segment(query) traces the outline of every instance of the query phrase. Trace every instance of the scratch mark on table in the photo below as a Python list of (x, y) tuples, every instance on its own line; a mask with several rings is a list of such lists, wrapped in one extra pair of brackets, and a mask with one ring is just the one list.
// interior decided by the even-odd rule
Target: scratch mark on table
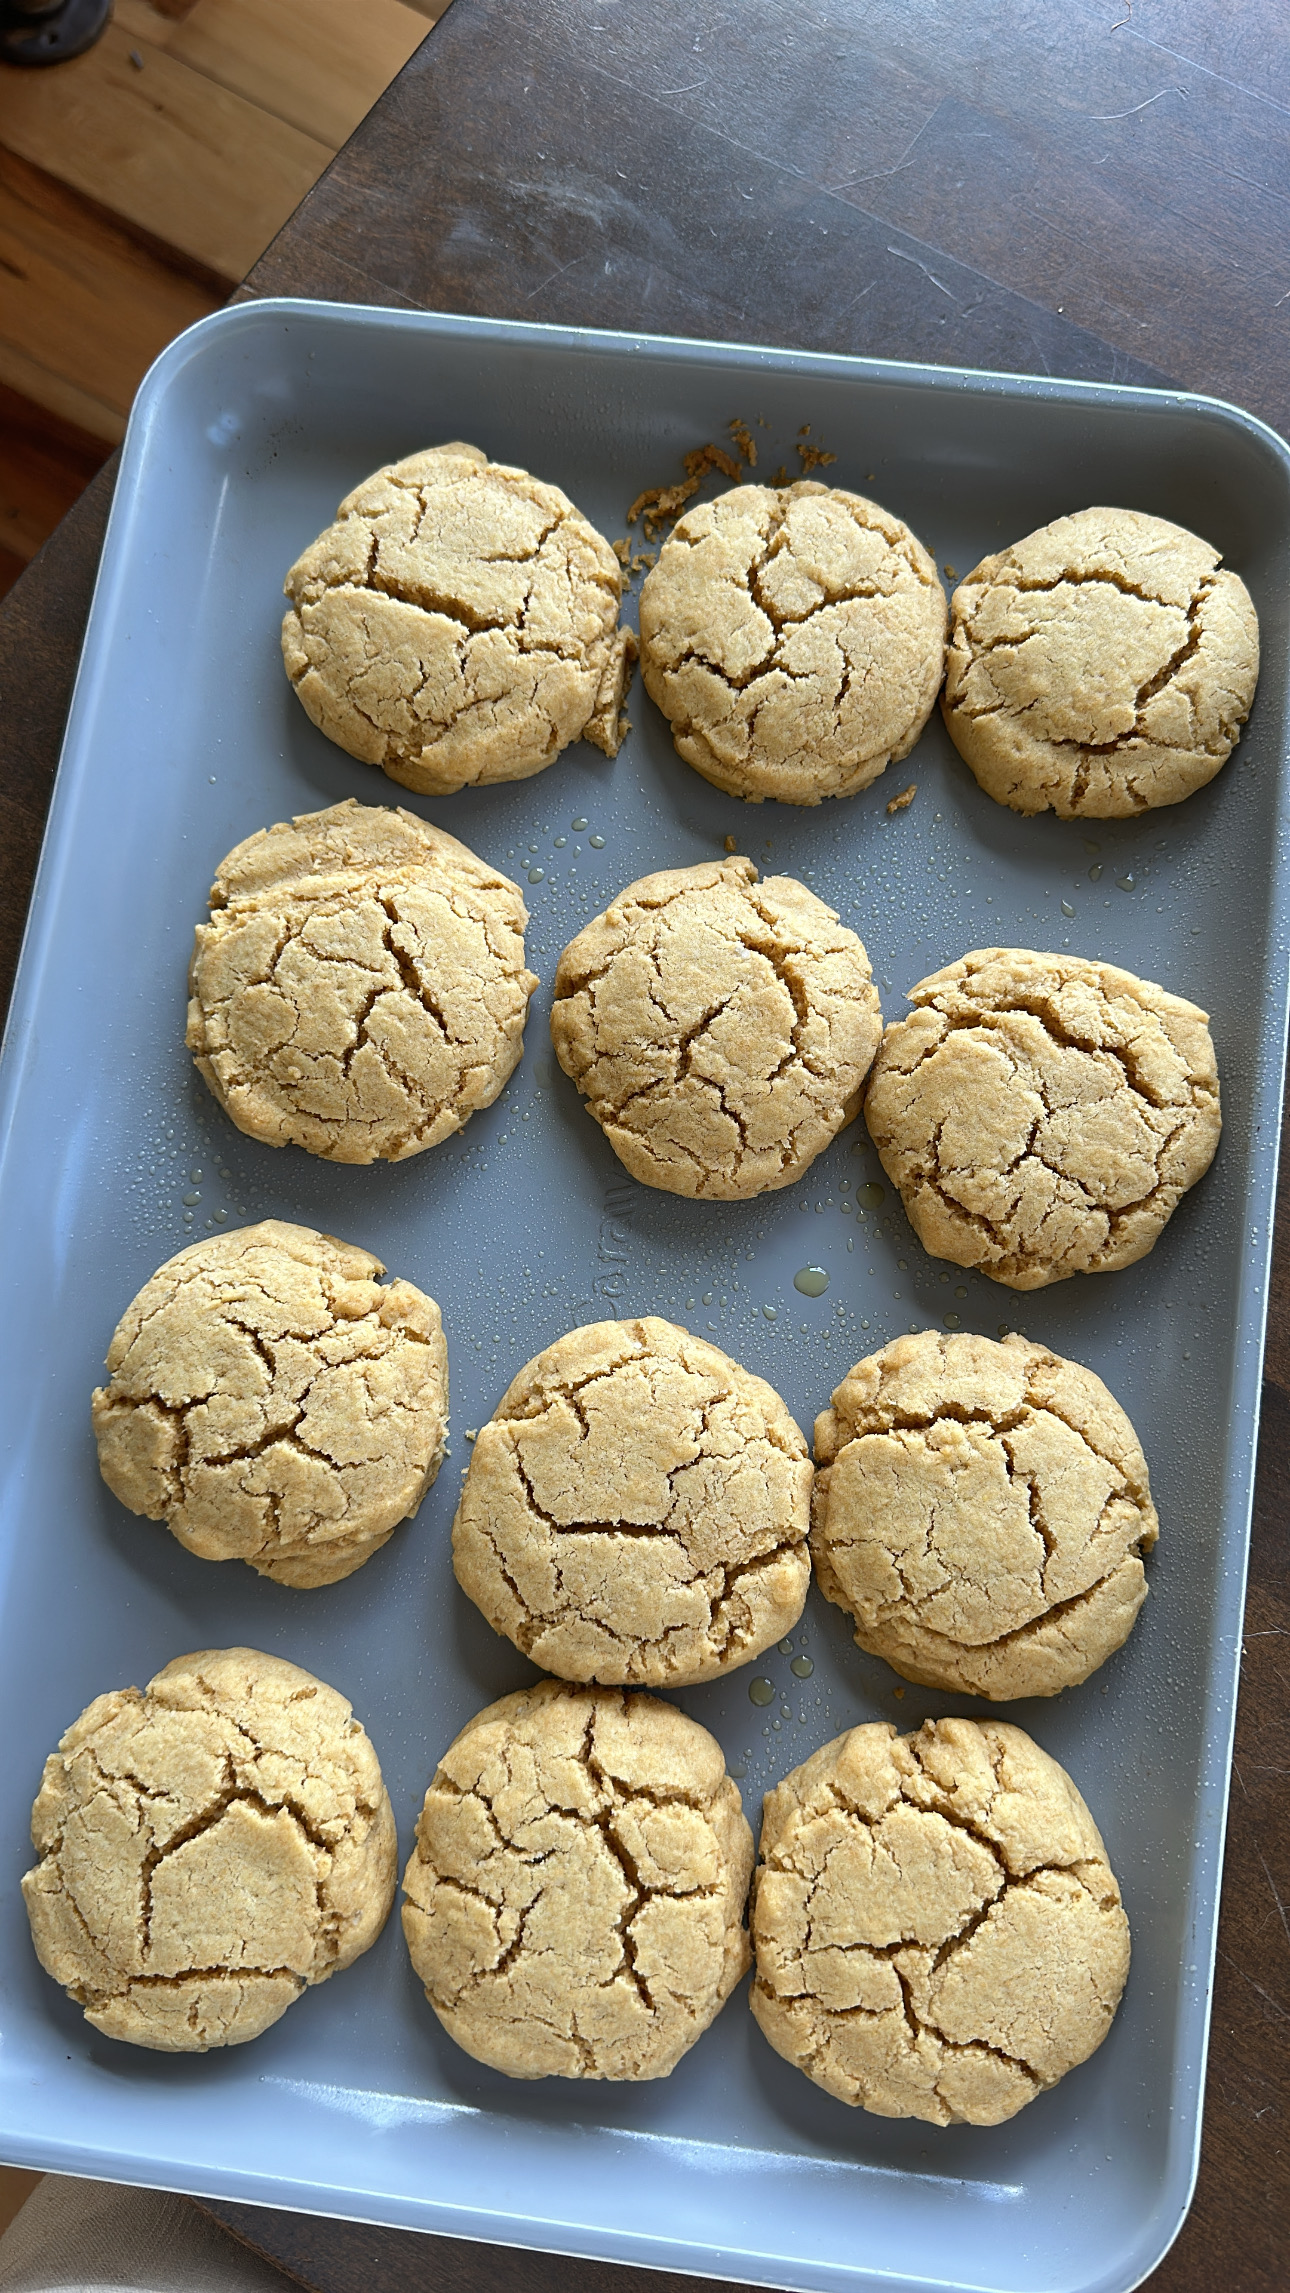
[(928, 266), (915, 256), (889, 245), (886, 250), (888, 254), (912, 264), (925, 274), (933, 285), (952, 301), (958, 301), (952, 289), (944, 284), (931, 270)]

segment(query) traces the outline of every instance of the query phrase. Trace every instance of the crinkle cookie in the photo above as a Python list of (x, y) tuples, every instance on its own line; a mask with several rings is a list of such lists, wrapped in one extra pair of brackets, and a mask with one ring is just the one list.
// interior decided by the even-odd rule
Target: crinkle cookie
[(734, 859), (655, 873), (629, 886), (565, 948), (557, 969), (551, 1028), (556, 1053), (618, 1156), (634, 1177), (674, 1193), (711, 1200), (736, 1200), (793, 1184), (858, 1109), (861, 1088), (881, 1035), (881, 1013), (865, 947), (823, 902), (790, 877), (759, 878), (750, 859)]
[(1248, 590), (1211, 545), (1168, 521), (1136, 511), (1099, 507), (1061, 518), (979, 564), (954, 592), (943, 711), (951, 737), (980, 784), (995, 800), (1027, 815), (1051, 808), (1061, 817), (1123, 817), (1180, 801), (1213, 778), (1226, 761), (1251, 708), (1259, 669), (1259, 624)]
[(666, 2076), (713, 2020), (750, 1962), (743, 1910), (754, 1856), (751, 1834), (715, 1738), (673, 1707), (647, 1695), (580, 1689), (547, 1680), (495, 1703), (469, 1722), (450, 1746), (428, 1789), (404, 1881), (403, 1925), (413, 1965), (444, 2028), (468, 2054), (511, 2076), (642, 2080)]
[(807, 1541), (812, 1470), (805, 1440), (776, 1392), (715, 1347), (662, 1319), (596, 1323), (568, 1332), (521, 1370), (476, 1439), (453, 1528), (454, 1566), (459, 1583), (493, 1626), (540, 1666), (569, 1680), (676, 1688), (711, 1679), (752, 1659), (794, 1627), (805, 1602), (811, 1569)]
[(1095, 1373), (1015, 1334), (1003, 1342), (930, 1330), (898, 1339), (853, 1368), (816, 1421), (812, 1551), (819, 1589), (856, 1622), (856, 1643), (913, 1681), (997, 1700), (1052, 1695), (1087, 1678), (1127, 1637), (1148, 1591), (1141, 1556), (1158, 1541), (1145, 1457), (1127, 1416)]
[(944, 668), (946, 604), (934, 561), (901, 520), (863, 497), (806, 480), (781, 488), (745, 484), (681, 517), (641, 588), (641, 671), (648, 692), (669, 721), (680, 756), (717, 787), (756, 803), (766, 798), (803, 805), (859, 792), (912, 749), (932, 709)]
[(263, 1575), (299, 1588), (327, 1584), (349, 1575), (385, 1544), (397, 1523), (415, 1511), (442, 1462), (447, 1422), (447, 1356), (437, 1304), (406, 1280), (380, 1284), (381, 1263), (367, 1251), (308, 1228), (271, 1220), (193, 1243), (163, 1265), (124, 1312), (107, 1353), (108, 1383), (92, 1395), (92, 1420), (103, 1478), (129, 1510), (165, 1522), (182, 1545), (206, 1560), (242, 1559)]
[(240, 1130), (271, 1145), (296, 1144), (325, 1159), (348, 1163), (399, 1160), (438, 1144), (496, 1098), (521, 1056), (528, 1001), (538, 982), (523, 961), (527, 911), (518, 887), (449, 835), (407, 812), (346, 802), (259, 832), (236, 847), (222, 863), (211, 891), (211, 922), (196, 927), (186, 1041), (208, 1086)]
[(989, 948), (971, 952), (910, 990), (914, 1014), (887, 1027), (873, 1066), (864, 1107), (867, 1126), (919, 1239), (932, 1255), (981, 1270), (1012, 1289), (1031, 1290), (1082, 1272), (1102, 1273), (1129, 1265), (1149, 1252), (1182, 1196), (1206, 1171), (1221, 1130), (1217, 1066), (1205, 1012), (1182, 998), (1107, 963), (1021, 949)]
[(949, 1718), (902, 1738), (886, 1723), (858, 1726), (817, 1752), (767, 1796), (750, 1914), (757, 1969), (749, 2003), (771, 2046), (836, 2098), (885, 2117), (914, 2117), (935, 2124), (1001, 2124), (1093, 2053), (1108, 2032), (1128, 1975), (1130, 1930), (1094, 1819), (1067, 1773), (1015, 1725)]
[(283, 585), (291, 603), (281, 629), (287, 672), (310, 719), (347, 752), (421, 794), (446, 794), (468, 785), (517, 780), (543, 770), (570, 741), (583, 737), (613, 756), (621, 740), (620, 711), (634, 653), (633, 635), (618, 625), (623, 570), (609, 545), (560, 490), (515, 467), (491, 464), (478, 447), (454, 442), (413, 455), (375, 472), (341, 502), (336, 521), (295, 561)]
[(22, 1881), (37, 1956), (97, 2029), (112, 2038), (164, 2051), (196, 2052), (253, 2039), (278, 2019), (302, 1992), (352, 1964), (378, 1938), (394, 1899), (397, 1845), (393, 1817), (373, 1746), (342, 1695), (293, 1663), (248, 1648), (183, 1655), (164, 1667), (146, 1686), (100, 1694), (66, 1733), (45, 1767), (32, 1818), (32, 1840), (42, 1860)]

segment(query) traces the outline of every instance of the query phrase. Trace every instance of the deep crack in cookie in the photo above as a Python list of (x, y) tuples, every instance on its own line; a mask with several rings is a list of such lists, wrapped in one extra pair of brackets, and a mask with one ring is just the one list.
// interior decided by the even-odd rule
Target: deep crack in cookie
[(1148, 1253), (1183, 1195), (1209, 1168), (1221, 1130), (1217, 1066), (1205, 1012), (1182, 998), (1109, 964), (1023, 949), (988, 948), (970, 953), (909, 991), (914, 1014), (887, 1027), (871, 1071), (864, 1108), (867, 1125), (919, 1239), (931, 1254), (983, 1271), (1010, 1288), (1028, 1291), (1079, 1273), (1121, 1269)]
[(716, 786), (756, 803), (768, 798), (806, 806), (860, 791), (911, 750), (931, 711), (943, 673), (947, 606), (933, 559), (900, 520), (867, 499), (805, 479), (785, 488), (744, 485), (682, 516), (641, 588), (641, 666), (646, 689), (669, 721), (679, 755)]
[(396, 1829), (374, 1749), (346, 1699), (311, 1674), (275, 1656), (237, 1647), (177, 1657), (147, 1684), (98, 1696), (64, 1736), (46, 1765), (32, 1817), (32, 1840), (42, 1860), (21, 1882), (39, 1962), (106, 2036), (154, 2049), (185, 2052), (250, 2041), (279, 2018), (304, 1989), (347, 1967), (376, 1940), (392, 1905), (396, 1878)]
[(771, 2046), (830, 2094), (879, 2115), (992, 2126), (1006, 2120), (1093, 2053), (1109, 2030), (1129, 1970), (1129, 1927), (1097, 1827), (1069, 1776), (1018, 1727), (950, 1718), (902, 1738), (887, 1724), (861, 1725), (822, 1748), (767, 1796), (750, 1913), (757, 1967), (749, 2003)]
[(812, 1552), (819, 1589), (854, 1619), (856, 1643), (912, 1681), (997, 1700), (1052, 1695), (1085, 1679), (1127, 1638), (1148, 1591), (1141, 1556), (1158, 1541), (1145, 1458), (1129, 1419), (1095, 1373), (1015, 1334), (1003, 1341), (930, 1330), (898, 1339), (851, 1369), (816, 1422)]
[(325, 1159), (348, 1163), (405, 1159), (458, 1132), (472, 1113), (494, 1101), (521, 1057), (528, 1001), (539, 982), (524, 964), (525, 903), (517, 886), (448, 834), (405, 811), (347, 802), (261, 831), (237, 846), (221, 864), (211, 891), (211, 921), (195, 928), (186, 1042), (206, 1083), (240, 1130), (271, 1145), (296, 1144)]
[(1062, 817), (1117, 818), (1181, 801), (1216, 775), (1228, 758), (1252, 704), (1259, 668), (1259, 624), (1249, 592), (1212, 546), (1177, 525), (1140, 512), (1095, 507), (1060, 519), (981, 562), (954, 591), (943, 712), (954, 743), (982, 787), (997, 801), (1027, 815), (1051, 808)]
[(121, 1317), (107, 1354), (109, 1383), (92, 1395), (92, 1420), (103, 1478), (129, 1510), (166, 1523), (181, 1543), (206, 1560), (242, 1559), (262, 1574), (298, 1588), (331, 1583), (352, 1573), (385, 1544), (397, 1523), (415, 1511), (442, 1462), (447, 1424), (447, 1355), (437, 1304), (408, 1281), (378, 1282), (383, 1265), (368, 1252), (307, 1228), (271, 1220), (194, 1243), (161, 1266)]
[(443, 2026), (466, 2053), (512, 2076), (640, 2080), (665, 2076), (713, 2020), (750, 1961), (743, 1914), (753, 1857), (752, 1838), (718, 1744), (704, 1728), (655, 1697), (542, 1682), (490, 1706), (466, 1726), (446, 1753), (427, 1792), (404, 1882), (403, 1924), (413, 1965)]
[(551, 1028), (555, 1051), (626, 1169), (645, 1183), (704, 1200), (737, 1200), (793, 1184), (854, 1113), (881, 1033), (881, 1012), (865, 948), (829, 907), (790, 877), (759, 878), (750, 859), (733, 859), (655, 873), (629, 886), (565, 948), (557, 968)]
[(295, 561), (284, 585), (291, 604), (282, 624), (282, 652), (288, 675), (310, 719), (342, 748), (420, 794), (447, 794), (465, 786), (521, 779), (544, 769), (568, 743), (582, 736), (613, 757), (621, 740), (620, 712), (635, 650), (633, 634), (617, 624), (624, 575), (613, 550), (559, 489), (513, 467), (492, 464), (477, 447), (452, 442), (379, 469), (341, 502), (336, 521)]
[(812, 1470), (803, 1436), (775, 1391), (710, 1344), (659, 1318), (592, 1324), (568, 1333), (521, 1370), (476, 1439), (452, 1532), (457, 1579), (493, 1626), (541, 1667), (573, 1681), (677, 1687), (711, 1679), (753, 1658), (794, 1627), (805, 1601), (811, 1571), (807, 1538)]

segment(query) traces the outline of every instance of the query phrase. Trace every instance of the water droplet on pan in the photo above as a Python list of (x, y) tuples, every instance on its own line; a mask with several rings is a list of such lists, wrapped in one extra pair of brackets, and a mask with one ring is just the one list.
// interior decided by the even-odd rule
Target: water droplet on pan
[(800, 1268), (794, 1275), (794, 1287), (802, 1294), (813, 1298), (821, 1296), (828, 1288), (830, 1278), (826, 1270), (817, 1266), (810, 1265)]

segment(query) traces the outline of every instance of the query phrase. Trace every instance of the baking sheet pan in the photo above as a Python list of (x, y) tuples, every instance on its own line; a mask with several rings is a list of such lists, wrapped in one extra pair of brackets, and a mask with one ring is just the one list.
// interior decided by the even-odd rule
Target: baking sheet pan
[[(0, 1542), (0, 2155), (16, 2163), (781, 2286), (1119, 2293), (1149, 2273), (1178, 2227), (1194, 2180), (1249, 1519), (1285, 1036), (1285, 784), (1290, 455), (1273, 433), (1231, 408), (1181, 395), (287, 301), (228, 309), (172, 344), (143, 385), (128, 435), (7, 1037), (0, 1103), (4, 1485)], [(458, 2052), (423, 2002), (394, 1917), (375, 1949), (246, 2048), (174, 2060), (102, 2040), (36, 1966), (17, 1889), (41, 1759), (90, 1698), (197, 1646), (247, 1642), (298, 1660), (349, 1694), (380, 1752), (405, 1854), (435, 1759), (472, 1711), (533, 1675), (455, 1588), (448, 1533), (467, 1445), (520, 1363), (576, 1322), (649, 1310), (687, 1324), (775, 1383), (806, 1430), (851, 1361), (911, 1326), (1018, 1327), (1097, 1369), (1128, 1409), (1145, 1444), (1163, 1527), (1147, 1607), (1128, 1645), (1081, 1689), (1005, 1710), (1072, 1771), (1102, 1827), (1133, 1925), (1134, 1963), (1123, 2007), (1099, 2054), (1002, 2129), (935, 2128), (848, 2111), (791, 2070), (761, 2040), (741, 1990), (669, 2080), (640, 2086), (506, 2081)], [(558, 482), (611, 538), (632, 499), (736, 418), (752, 425), (762, 475), (795, 460), (799, 431), (838, 456), (827, 478), (874, 494), (958, 570), (1065, 510), (1110, 501), (1172, 517), (1211, 538), (1254, 593), (1265, 658), (1254, 714), (1229, 767), (1188, 803), (1123, 824), (1017, 819), (979, 791), (935, 717), (912, 756), (860, 797), (808, 811), (725, 798), (681, 764), (638, 682), (631, 735), (615, 763), (579, 743), (535, 780), (439, 800), (409, 797), (316, 732), (290, 692), (277, 652), (283, 571), (355, 481), (386, 459), (455, 436)], [(796, 873), (862, 934), (891, 1018), (914, 980), (971, 947), (998, 942), (1106, 956), (1209, 1009), (1225, 1093), (1219, 1158), (1141, 1265), (1022, 1297), (925, 1257), (891, 1192), (850, 1215), (839, 1180), (883, 1183), (862, 1129), (845, 1130), (798, 1189), (737, 1206), (684, 1203), (628, 1180), (552, 1058), (546, 1026), (558, 950), (629, 879), (720, 853), (727, 834), (766, 871)], [(352, 1580), (304, 1594), (198, 1560), (117, 1505), (97, 1475), (87, 1405), (116, 1316), (147, 1276), (192, 1234), (272, 1214), (360, 1241), (440, 1300), (451, 1358), (453, 1451), (416, 1519)], [(524, 883), (536, 994), (522, 1067), (461, 1137), (395, 1168), (338, 1169), (242, 1138), (217, 1110), (183, 1050), (186, 956), (218, 859), (254, 828), (343, 798), (411, 804)], [(755, 1826), (763, 1790), (843, 1726), (984, 1707), (897, 1682), (814, 1591), (791, 1650), (674, 1699), (719, 1734)], [(818, 1300), (792, 1286), (807, 1262), (831, 1276)], [(749, 1701), (753, 1673), (774, 1679), (772, 1705)], [(886, 800), (914, 780), (915, 803), (890, 819)]]

